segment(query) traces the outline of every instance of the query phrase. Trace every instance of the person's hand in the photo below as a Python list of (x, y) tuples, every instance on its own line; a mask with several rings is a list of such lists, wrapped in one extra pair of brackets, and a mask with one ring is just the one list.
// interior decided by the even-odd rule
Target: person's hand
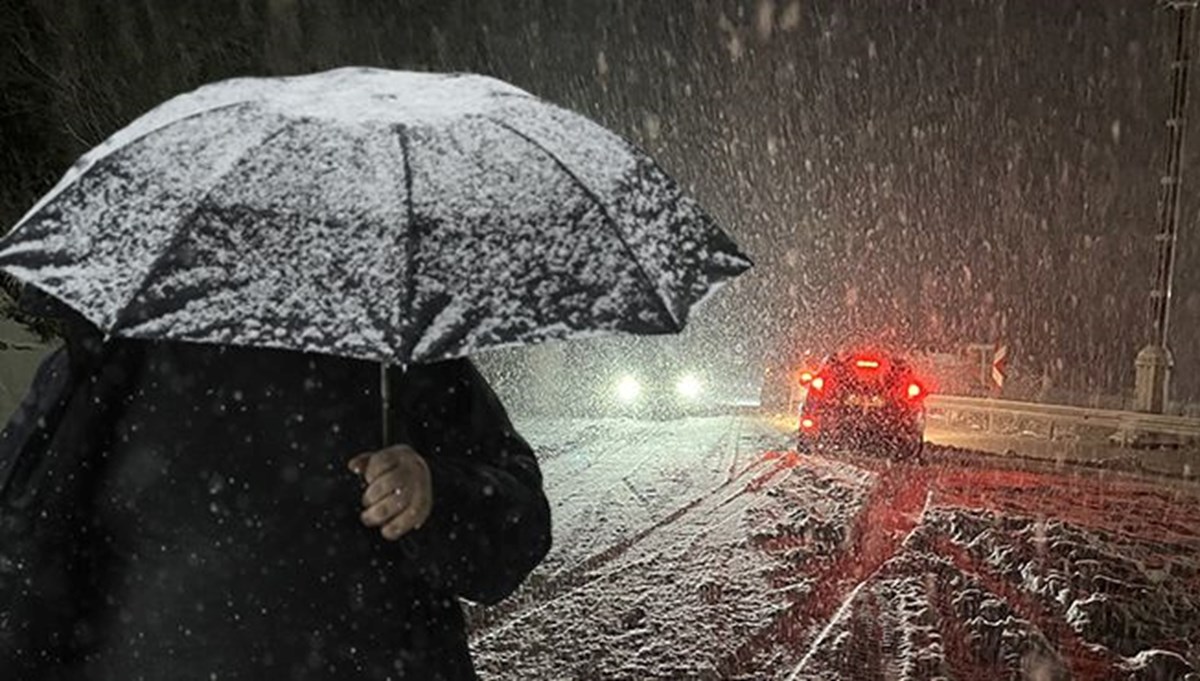
[(349, 461), (349, 468), (363, 479), (366, 488), (362, 497), (363, 511), (360, 519), (367, 527), (378, 527), (385, 539), (395, 541), (412, 530), (420, 527), (429, 517), (433, 504), (431, 475), (425, 460), (409, 445), (395, 445), (382, 450), (360, 454)]

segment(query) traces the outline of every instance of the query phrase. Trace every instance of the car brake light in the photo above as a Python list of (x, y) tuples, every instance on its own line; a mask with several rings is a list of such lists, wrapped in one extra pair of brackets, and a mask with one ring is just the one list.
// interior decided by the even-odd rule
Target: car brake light
[(880, 363), (876, 360), (864, 359), (860, 359), (855, 362), (857, 368), (872, 369), (877, 369), (880, 367)]
[(810, 382), (811, 387), (818, 392), (823, 390), (824, 386), (824, 379), (818, 376), (813, 378)]
[(916, 399), (920, 397), (924, 392), (921, 386), (915, 383), (911, 383), (907, 388), (907, 396), (911, 399)]
[(800, 424), (802, 429), (807, 430), (812, 430), (815, 426), (815, 420), (806, 417), (801, 420)]
[(813, 379), (813, 375), (809, 371), (805, 371), (800, 374), (799, 381), (803, 384), (809, 384)]

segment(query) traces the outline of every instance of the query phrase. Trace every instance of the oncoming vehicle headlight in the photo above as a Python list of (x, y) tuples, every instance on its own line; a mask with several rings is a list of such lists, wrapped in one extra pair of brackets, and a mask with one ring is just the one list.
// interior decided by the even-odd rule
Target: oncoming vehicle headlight
[(633, 375), (627, 375), (620, 378), (617, 384), (616, 389), (617, 398), (624, 402), (633, 402), (641, 395), (641, 384)]
[(702, 391), (702, 384), (698, 377), (693, 374), (685, 374), (678, 379), (676, 386), (676, 390), (679, 395), (684, 398), (693, 399), (699, 396)]

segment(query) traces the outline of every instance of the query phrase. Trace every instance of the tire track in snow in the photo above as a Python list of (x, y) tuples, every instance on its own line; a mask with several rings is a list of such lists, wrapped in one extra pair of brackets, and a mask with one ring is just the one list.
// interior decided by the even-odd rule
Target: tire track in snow
[(733, 440), (733, 452), (731, 456), (725, 482), (730, 484), (736, 479), (741, 450), (742, 430), (742, 419), (733, 419), (736, 425), (736, 429)]
[[(637, 429), (606, 427), (602, 423), (590, 422), (585, 424), (565, 442), (557, 442), (547, 445), (533, 445), (538, 456), (540, 465), (546, 468), (552, 466), (569, 466), (571, 454), (582, 453), (582, 457), (578, 467), (569, 467), (571, 476), (581, 476), (585, 474), (599, 463), (608, 461), (619, 452), (637, 449), (659, 434), (665, 425), (657, 422), (636, 422)], [(598, 449), (586, 446), (598, 440), (605, 440), (607, 444)], [(622, 436), (618, 438), (611, 437), (614, 432)]]
[(993, 660), (990, 664), (985, 660), (981, 660), (969, 643), (970, 633), (964, 621), (954, 610), (953, 605), (943, 593), (942, 597), (935, 599), (932, 605), (938, 615), (939, 630), (943, 646), (945, 664), (953, 679), (990, 679), (1003, 678), (1006, 672)]
[(931, 542), (937, 554), (950, 560), (962, 573), (971, 575), (981, 583), (991, 592), (1001, 597), (1007, 605), (1023, 619), (1031, 623), (1055, 646), (1070, 668), (1072, 678), (1083, 679), (1104, 679), (1116, 669), (1119, 658), (1108, 650), (1090, 645), (1080, 638), (1067, 622), (1050, 611), (981, 561), (975, 559), (967, 550), (944, 535), (939, 535)]
[(587, 573), (582, 584), (516, 615), (472, 643), (482, 678), (697, 678), (743, 638), (742, 632), (751, 631), (787, 603), (787, 595), (765, 589), (770, 566), (746, 542), (746, 528), (755, 510), (773, 510), (775, 502), (771, 494), (749, 494), (744, 484), (757, 470), (710, 495), (691, 508)]
[(549, 578), (540, 578), (536, 574), (531, 576), (519, 597), (513, 597), (485, 611), (487, 615), (473, 622), (471, 637), (473, 642), (482, 642), (506, 628), (533, 614), (574, 590), (585, 586), (604, 575), (596, 573), (602, 566), (618, 558), (634, 546), (656, 531), (672, 523), (706, 500), (708, 496), (698, 498), (678, 509), (654, 525), (590, 557), (570, 569)]
[[(929, 501), (926, 508), (956, 508), (984, 510), (1017, 517), (1033, 508), (1054, 511), (1053, 517), (1102, 527), (1111, 532), (1130, 531), (1130, 525), (1144, 533), (1148, 530), (1129, 519), (1134, 505), (1166, 496), (1162, 491), (1138, 491), (1101, 481), (1017, 470), (994, 470), (943, 464), (938, 470), (925, 473), (897, 468), (884, 475), (895, 478), (891, 485), (911, 484), (915, 475), (924, 479)], [(918, 519), (909, 537), (916, 537), (929, 555), (948, 562), (958, 573), (976, 581), (1048, 642), (1072, 678), (1110, 678), (1122, 668), (1123, 659), (1112, 650), (1084, 639), (1063, 616), (999, 572), (944, 533)], [(951, 678), (997, 678), (1012, 671), (1001, 668), (995, 659), (980, 658), (963, 619), (944, 601), (935, 597), (931, 604), (939, 614), (938, 623), (944, 663)], [(888, 571), (886, 560), (883, 567), (857, 584), (821, 634), (808, 647), (808, 653), (791, 678), (805, 678), (809, 658), (833, 642), (828, 634), (833, 623), (846, 619), (851, 631), (860, 632), (865, 625), (862, 612), (852, 616), (845, 610), (857, 597), (859, 609), (871, 594), (861, 590)], [(805, 640), (807, 623), (802, 618), (796, 630), (773, 622), (775, 634), (794, 644)], [(1153, 528), (1170, 538), (1177, 529), (1179, 518), (1162, 518)], [(1157, 646), (1187, 657), (1184, 651), (1160, 642)], [(871, 647), (870, 638), (856, 641), (855, 648)], [(906, 551), (907, 540), (901, 543), (896, 554)], [(873, 660), (862, 658), (864, 672)], [(821, 581), (826, 572), (816, 574)]]
[[(643, 508), (652, 509), (653, 503), (629, 480), (636, 477), (651, 464), (659, 464), (661, 450), (645, 449), (646, 444), (667, 439), (678, 424), (666, 421), (637, 422), (648, 427), (635, 438), (620, 440), (603, 450), (603, 454), (593, 458), (611, 466), (622, 458), (617, 456), (621, 451), (643, 451), (643, 455), (635, 459), (631, 464), (622, 466), (620, 473), (607, 484), (599, 487), (578, 485), (574, 493), (560, 500), (559, 505), (570, 505), (573, 500), (582, 498), (586, 521), (572, 523), (578, 528), (594, 528), (602, 525), (609, 502), (617, 501), (619, 497), (615, 492), (621, 490), (631, 492), (630, 497), (638, 501)], [(737, 422), (733, 417), (724, 420), (720, 434), (698, 459), (708, 459), (729, 445), (728, 439)], [(591, 559), (598, 555), (606, 555), (616, 547), (630, 545), (627, 539), (619, 538), (609, 546), (593, 554)], [(582, 473), (593, 467), (589, 465), (585, 470), (573, 473), (575, 481), (582, 482)], [(666, 513), (664, 518), (673, 516), (674, 511), (669, 511), (668, 507), (659, 510)], [(579, 568), (579, 563), (565, 565), (566, 570)], [(634, 536), (646, 536), (646, 530), (634, 532)], [(708, 497), (707, 492), (694, 501), (698, 501)], [(653, 525), (661, 526), (661, 520)]]
[[(807, 561), (776, 577), (779, 582), (811, 581), (814, 587), (723, 659), (706, 678), (719, 679), (748, 676), (759, 670), (755, 664), (781, 642), (796, 647), (809, 640), (818, 645), (829, 625), (862, 587), (900, 548), (919, 523), (929, 499), (930, 491), (936, 472), (916, 464), (894, 465), (891, 470), (881, 471), (881, 462), (874, 460), (859, 460), (852, 461), (861, 468), (874, 470), (879, 474), (864, 507), (855, 520), (849, 543), (833, 561), (821, 559)], [(808, 465), (806, 461), (823, 459), (784, 456), (784, 465)]]
[[(501, 603), (487, 608), (472, 608), (468, 614), (471, 643), (482, 642), (574, 590), (585, 586), (601, 576), (595, 573), (604, 565), (618, 558), (649, 537), (665, 528), (696, 507), (733, 487), (735, 483), (766, 462), (757, 459), (736, 472), (738, 457), (735, 451), (731, 466), (735, 473), (725, 482), (697, 496), (647, 527), (610, 545), (565, 569), (555, 572), (536, 572), (529, 577), (519, 592)], [(625, 487), (638, 497), (637, 491), (627, 479), (652, 459), (645, 456), (637, 460), (634, 468), (606, 487), (586, 490), (586, 496), (603, 499), (615, 488)], [(731, 446), (737, 447), (741, 431), (740, 420), (730, 417), (722, 433), (705, 454), (709, 456)], [(665, 423), (654, 423), (635, 440), (627, 439), (603, 451), (610, 452), (651, 441), (652, 436), (666, 428)], [(742, 489), (723, 501), (722, 506), (748, 490)], [(598, 455), (583, 470), (592, 468)], [(734, 435), (734, 442), (730, 442), (730, 433)], [(589, 513), (595, 513), (594, 503)]]

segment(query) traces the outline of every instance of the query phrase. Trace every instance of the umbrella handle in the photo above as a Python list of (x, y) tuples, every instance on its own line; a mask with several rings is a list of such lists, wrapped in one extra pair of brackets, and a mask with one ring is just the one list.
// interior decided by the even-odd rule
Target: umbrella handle
[(391, 404), (392, 398), (389, 377), (388, 364), (385, 362), (380, 364), (380, 384), (381, 406), (381, 449), (388, 447), (391, 443), (392, 436), (391, 429)]
[(381, 362), (380, 367), (380, 396), (381, 436), (380, 447), (384, 448), (398, 444), (411, 444), (409, 429), (407, 421), (408, 415), (398, 410), (396, 400), (398, 396), (396, 392), (399, 378), (404, 372), (404, 367)]

